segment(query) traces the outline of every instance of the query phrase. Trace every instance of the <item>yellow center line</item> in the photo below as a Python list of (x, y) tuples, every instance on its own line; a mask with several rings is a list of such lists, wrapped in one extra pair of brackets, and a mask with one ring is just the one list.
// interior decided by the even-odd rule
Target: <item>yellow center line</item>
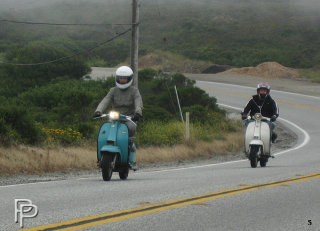
[[(204, 90), (208, 92), (214, 93), (215, 92), (223, 93), (225, 94), (238, 96), (251, 99), (253, 97), (245, 94), (243, 94), (227, 91), (214, 89), (206, 88), (201, 88)], [(308, 109), (320, 111), (320, 108), (318, 107), (311, 106), (307, 105), (298, 104), (284, 101), (280, 100), (276, 100), (276, 102), (283, 104), (286, 104), (292, 106), (306, 108)]]
[(298, 107), (307, 108), (313, 110), (315, 110), (320, 111), (320, 108), (318, 107), (311, 106), (307, 105), (295, 104), (296, 103), (286, 102), (281, 100), (277, 100), (278, 103), (285, 104)]
[(193, 204), (202, 203), (206, 201), (238, 194), (255, 190), (272, 187), (279, 186), (287, 185), (291, 183), (304, 181), (313, 179), (320, 178), (320, 172), (316, 173), (283, 180), (272, 182), (248, 186), (235, 188), (197, 196), (184, 198), (146, 206), (125, 210), (93, 216), (72, 220), (67, 221), (59, 223), (46, 225), (27, 229), (23, 229), (26, 231), (41, 231), (62, 230), (64, 231), (69, 230), (73, 230), (82, 229), (127, 219), (157, 212), (171, 209), (188, 205)]

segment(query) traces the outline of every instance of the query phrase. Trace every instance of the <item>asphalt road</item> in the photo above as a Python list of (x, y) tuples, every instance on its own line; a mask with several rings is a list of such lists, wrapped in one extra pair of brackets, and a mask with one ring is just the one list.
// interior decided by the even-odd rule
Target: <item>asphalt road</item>
[[(193, 165), (178, 169), (171, 169), (130, 173), (128, 181), (120, 181), (116, 173), (110, 182), (103, 182), (101, 176), (58, 181), (0, 187), (1, 210), (0, 215), (0, 230), (19, 230), (19, 224), (14, 223), (14, 200), (19, 198), (30, 199), (40, 209), (37, 217), (24, 220), (25, 228), (44, 226), (33, 230), (200, 230), (320, 230), (320, 156), (319, 152), (320, 128), (319, 118), (320, 114), (319, 97), (276, 91), (272, 91), (273, 98), (277, 101), (280, 108), (280, 120), (298, 135), (298, 141), (295, 147), (276, 154), (276, 158), (269, 161), (266, 168), (251, 168), (249, 161), (245, 160), (216, 164), (211, 164), (199, 166)], [(220, 105), (242, 108), (256, 89), (227, 84), (203, 82), (198, 81), (198, 86), (217, 98)]]

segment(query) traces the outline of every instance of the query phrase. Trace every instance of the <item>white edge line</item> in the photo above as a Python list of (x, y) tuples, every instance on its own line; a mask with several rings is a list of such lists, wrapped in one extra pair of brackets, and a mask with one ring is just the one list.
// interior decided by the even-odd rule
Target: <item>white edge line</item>
[[(303, 142), (299, 145), (293, 148), (292, 148), (282, 151), (276, 153), (273, 155), (281, 155), (288, 152), (299, 149), (303, 147), (310, 141), (310, 137), (308, 133), (302, 128), (294, 123), (290, 121), (279, 117), (279, 120), (283, 121), (289, 124), (302, 132), (304, 136), (304, 138)], [(240, 111), (243, 109), (235, 107), (223, 104), (218, 104), (218, 105), (227, 108), (229, 108)]]
[[(206, 84), (208, 83), (220, 85), (226, 85), (230, 86), (246, 88), (251, 89), (257, 89), (254, 87), (245, 86), (241, 85), (237, 85), (225, 83), (215, 82), (199, 81), (197, 80), (196, 82), (202, 83), (206, 83)], [(293, 95), (297, 95), (306, 97), (310, 97), (316, 99), (320, 99), (320, 97), (308, 95), (303, 94), (299, 93), (288, 92), (286, 91), (274, 90), (272, 89), (273, 92), (277, 92), (289, 94)]]
[[(178, 171), (182, 170), (200, 168), (209, 167), (221, 165), (232, 164), (241, 162), (248, 161), (248, 159), (243, 159), (241, 160), (233, 161), (217, 163), (213, 164), (204, 165), (188, 167), (179, 168), (171, 169), (159, 170), (147, 172), (140, 172), (140, 174), (145, 173), (154, 173), (165, 172)], [(303, 147), (310, 141), (310, 137), (308, 133), (303, 129), (297, 125), (292, 122), (285, 119), (279, 118), (281, 120), (287, 123), (296, 128), (302, 132), (304, 136), (304, 139), (302, 143), (296, 147), (282, 151), (275, 153), (274, 156), (278, 156), (295, 150), (299, 149)], [(243, 109), (236, 107), (235, 107), (228, 105), (217, 103), (218, 105), (222, 107), (229, 108), (240, 111)]]
[[(158, 170), (154, 171), (138, 172), (134, 174), (137, 174), (155, 173), (164, 172), (179, 171), (183, 170), (201, 168), (216, 166), (221, 165), (232, 164), (247, 161), (247, 159), (243, 159), (241, 160), (233, 161), (217, 163), (213, 164), (204, 165), (188, 167), (170, 169)], [(304, 134), (304, 140), (301, 144), (296, 147), (282, 151), (276, 153), (273, 155), (277, 156), (293, 151), (299, 149), (303, 147), (310, 141), (310, 137), (308, 133), (303, 129), (297, 125), (292, 122), (285, 119), (279, 118), (281, 120), (289, 124), (299, 130)], [(48, 181), (46, 182), (39, 182), (22, 184), (10, 185), (0, 186), (0, 188), (29, 185), (42, 183), (49, 183), (53, 181)], [(228, 105), (217, 103), (218, 105), (222, 107), (229, 108), (240, 111), (243, 109), (236, 107), (235, 107)], [(80, 178), (77, 180), (84, 179), (88, 179), (86, 178)]]

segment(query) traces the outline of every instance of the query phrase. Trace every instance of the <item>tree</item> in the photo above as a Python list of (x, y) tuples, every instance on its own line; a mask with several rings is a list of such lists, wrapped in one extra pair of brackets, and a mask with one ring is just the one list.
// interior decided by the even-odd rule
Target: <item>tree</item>
[[(49, 63), (41, 65), (20, 66), (14, 65), (5, 65), (3, 69), (3, 73), (6, 79), (5, 83), (6, 87), (11, 89), (14, 93), (19, 93), (28, 88), (36, 86), (41, 86), (46, 84), (58, 77), (62, 77), (65, 79), (79, 79), (83, 76), (88, 73), (90, 69), (83, 58), (76, 56), (63, 59), (57, 62)], [(31, 64), (48, 62), (52, 60), (56, 60), (65, 57), (72, 56), (72, 53), (66, 49), (54, 47), (41, 42), (36, 43), (32, 43), (26, 47), (13, 49), (5, 55), (8, 62), (15, 63)]]

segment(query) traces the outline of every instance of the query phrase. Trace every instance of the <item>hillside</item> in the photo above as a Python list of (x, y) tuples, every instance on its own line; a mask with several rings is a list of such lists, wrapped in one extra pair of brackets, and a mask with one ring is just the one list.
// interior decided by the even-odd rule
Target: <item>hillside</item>
[[(237, 67), (255, 66), (261, 63), (273, 61), (288, 67), (301, 68), (313, 67), (320, 63), (320, 17), (319, 12), (320, 2), (312, 0), (272, 0), (268, 1), (252, 0), (247, 1), (231, 0), (201, 0), (197, 1), (185, 0), (145, 0), (141, 2), (140, 17), (140, 56), (148, 55), (156, 50), (167, 51), (192, 59), (208, 61), (217, 64), (225, 64)], [(61, 23), (130, 23), (131, 17), (131, 6), (126, 0), (104, 1), (100, 0), (90, 1), (75, 0), (35, 1), (27, 0), (31, 4), (17, 4), (17, 1), (5, 1), (1, 3), (1, 18), (24, 21), (31, 21)], [(1, 40), (0, 53), (6, 53), (13, 47), (22, 47), (31, 42), (44, 41), (48, 44), (63, 47), (74, 52), (83, 51), (100, 43), (125, 30), (129, 26), (74, 26), (68, 27), (41, 25), (12, 24), (2, 21), (0, 35)], [(130, 35), (128, 34), (117, 40), (99, 47), (88, 53), (82, 53), (89, 60), (103, 60), (106, 66), (113, 66), (124, 61), (129, 57)]]

